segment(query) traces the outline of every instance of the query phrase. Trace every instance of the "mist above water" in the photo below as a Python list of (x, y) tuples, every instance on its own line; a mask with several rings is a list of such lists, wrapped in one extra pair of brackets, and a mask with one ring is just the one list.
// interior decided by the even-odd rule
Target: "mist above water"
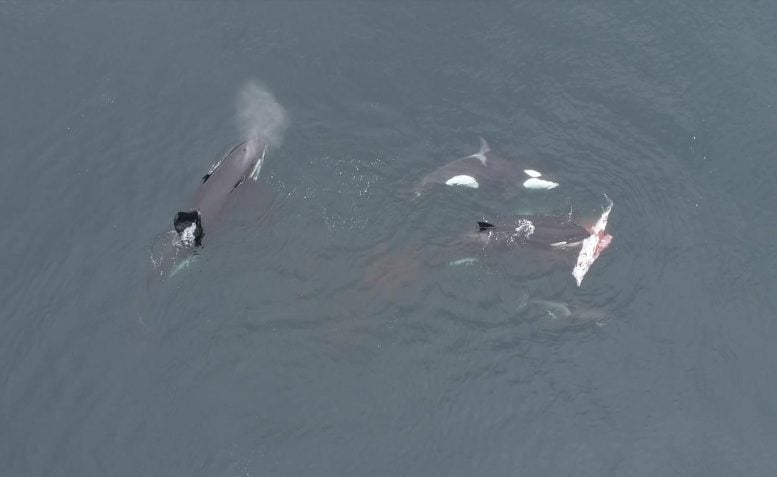
[(286, 111), (269, 90), (254, 79), (245, 83), (238, 93), (236, 103), (237, 113), (236, 118), (239, 129), (249, 143), (249, 148), (257, 147), (260, 142), (274, 148), (280, 147), (282, 143), (284, 134), (288, 126), (288, 116)]

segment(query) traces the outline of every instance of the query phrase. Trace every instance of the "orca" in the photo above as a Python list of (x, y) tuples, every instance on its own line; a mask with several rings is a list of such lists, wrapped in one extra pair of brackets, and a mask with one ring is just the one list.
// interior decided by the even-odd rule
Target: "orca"
[(496, 244), (504, 246), (519, 246), (532, 245), (550, 249), (565, 250), (579, 247), (579, 252), (572, 273), (578, 288), (590, 268), (604, 250), (611, 244), (613, 237), (605, 231), (613, 204), (611, 199), (605, 194), (607, 203), (595, 225), (588, 230), (573, 221), (571, 211), (565, 215), (517, 215), (509, 223), (497, 225), (484, 220), (477, 222), (477, 234), (484, 247)]
[(476, 153), (453, 161), (440, 167), (423, 177), (415, 188), (415, 195), (419, 196), (440, 184), (444, 185), (478, 189), (482, 185), (496, 185), (510, 192), (522, 189), (533, 190), (550, 190), (559, 186), (558, 182), (544, 175), (535, 169), (522, 166), (518, 162), (506, 159), (493, 155), (488, 144), (484, 139), (480, 137), (480, 150)]
[(192, 206), (175, 214), (173, 221), (174, 229), (159, 236), (151, 248), (152, 274), (163, 279), (174, 275), (186, 267), (195, 259), (204, 239), (231, 198), (236, 195), (236, 190), (247, 186), (246, 181), (250, 184), (257, 181), (265, 158), (267, 146), (259, 140), (251, 139), (236, 145), (220, 160), (214, 164), (202, 178), (201, 183), (195, 193)]
[(591, 324), (602, 327), (614, 316), (605, 309), (573, 304), (569, 302), (565, 301), (531, 298), (528, 297), (518, 308), (518, 313), (525, 313), (531, 311), (539, 311), (548, 318), (561, 321), (567, 324), (586, 325)]

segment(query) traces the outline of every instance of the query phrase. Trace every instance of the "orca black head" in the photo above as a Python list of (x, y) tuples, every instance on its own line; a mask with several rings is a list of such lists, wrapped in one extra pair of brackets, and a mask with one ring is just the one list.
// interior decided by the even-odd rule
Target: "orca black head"
[(201, 213), (197, 210), (191, 211), (182, 211), (177, 213), (174, 219), (174, 227), (179, 236), (179, 237), (184, 244), (190, 244), (196, 246), (200, 246), (204, 233), (201, 222)]

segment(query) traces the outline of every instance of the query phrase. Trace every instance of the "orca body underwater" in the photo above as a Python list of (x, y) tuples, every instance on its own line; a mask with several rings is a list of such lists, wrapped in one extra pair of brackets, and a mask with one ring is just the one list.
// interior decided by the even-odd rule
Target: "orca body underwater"
[(202, 183), (196, 191), (192, 208), (176, 213), (173, 222), (174, 230), (165, 233), (152, 245), (151, 256), (153, 274), (160, 278), (165, 278), (173, 275), (190, 264), (196, 257), (197, 249), (201, 247), (204, 238), (238, 188), (246, 182), (257, 182), (267, 149), (265, 144), (257, 140), (249, 140), (236, 145), (202, 177)]
[(520, 163), (492, 155), (489, 146), (485, 140), (480, 138), (481, 145), (479, 150), (476, 154), (455, 160), (438, 168), (424, 177), (415, 189), (416, 197), (439, 184), (479, 189), (482, 184), (497, 185), (508, 191), (513, 191), (521, 188), (529, 190), (550, 190), (558, 187), (559, 183), (549, 179), (541, 173), (534, 169), (523, 167)]

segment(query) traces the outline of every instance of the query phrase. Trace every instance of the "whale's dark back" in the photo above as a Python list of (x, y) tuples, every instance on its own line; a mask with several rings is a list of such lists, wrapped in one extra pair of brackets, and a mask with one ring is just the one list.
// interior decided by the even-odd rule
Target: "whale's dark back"
[(247, 179), (262, 158), (264, 144), (252, 144), (247, 141), (236, 145), (224, 158), (211, 173), (205, 176), (201, 185), (196, 193), (194, 208), (200, 212), (204, 230), (207, 234), (208, 224), (212, 222), (224, 207), (234, 189)]
[(535, 227), (534, 232), (530, 238), (530, 242), (540, 245), (548, 245), (561, 242), (572, 243), (578, 242), (584, 239), (590, 235), (584, 228), (568, 219), (566, 216), (546, 215), (536, 215), (534, 216), (526, 216), (525, 219), (531, 220)]
[(570, 220), (568, 216), (550, 215), (527, 215), (515, 217), (512, 222), (506, 225), (497, 225), (487, 222), (478, 222), (478, 233), (488, 233), (491, 241), (513, 243), (520, 245), (527, 244), (542, 246), (550, 246), (556, 244), (570, 244), (579, 242), (590, 235), (584, 228)]

